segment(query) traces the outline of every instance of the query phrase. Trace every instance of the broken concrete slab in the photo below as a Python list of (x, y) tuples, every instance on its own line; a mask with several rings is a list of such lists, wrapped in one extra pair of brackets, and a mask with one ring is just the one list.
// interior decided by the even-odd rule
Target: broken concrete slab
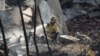
[(61, 35), (60, 38), (63, 38), (68, 39), (74, 41), (76, 41), (81, 40), (77, 38), (72, 36), (66, 35)]
[(97, 6), (97, 2), (96, 4), (95, 0), (73, 0), (73, 3), (86, 3), (92, 5)]
[(50, 20), (52, 16), (54, 16), (52, 9), (48, 3), (46, 2), (48, 1), (41, 1), (39, 5), (39, 8), (41, 13), (42, 21), (43, 19), (44, 23), (48, 23)]
[(72, 36), (66, 35), (61, 35), (59, 38), (59, 42), (63, 43), (64, 44), (65, 44), (68, 43), (66, 44), (76, 42), (80, 40), (80, 39), (77, 38)]

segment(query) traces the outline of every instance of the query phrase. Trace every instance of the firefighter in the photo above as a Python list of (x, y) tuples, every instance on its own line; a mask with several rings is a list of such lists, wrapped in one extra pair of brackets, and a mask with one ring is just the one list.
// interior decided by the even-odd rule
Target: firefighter
[(52, 17), (50, 22), (48, 24), (47, 22), (46, 30), (47, 28), (47, 33), (48, 37), (52, 39), (53, 42), (54, 40), (54, 43), (57, 39), (58, 31), (58, 27), (56, 22), (56, 18), (54, 17)]

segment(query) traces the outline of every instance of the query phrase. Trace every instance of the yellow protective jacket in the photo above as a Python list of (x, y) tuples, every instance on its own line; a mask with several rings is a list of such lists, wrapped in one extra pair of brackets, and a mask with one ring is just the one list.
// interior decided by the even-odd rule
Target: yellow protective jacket
[(58, 32), (57, 31), (57, 23), (53, 24), (53, 25), (50, 23), (48, 23), (46, 27), (47, 28), (47, 32), (50, 33)]

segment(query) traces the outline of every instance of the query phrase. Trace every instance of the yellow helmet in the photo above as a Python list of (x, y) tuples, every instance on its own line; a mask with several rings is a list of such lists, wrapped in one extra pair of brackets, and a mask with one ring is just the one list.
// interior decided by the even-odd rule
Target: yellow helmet
[(50, 19), (56, 21), (56, 17), (55, 18), (54, 16)]

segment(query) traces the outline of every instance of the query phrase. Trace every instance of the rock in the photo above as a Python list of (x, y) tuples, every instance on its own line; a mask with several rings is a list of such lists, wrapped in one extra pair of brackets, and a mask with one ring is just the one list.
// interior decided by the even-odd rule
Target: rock
[(88, 13), (89, 17), (90, 18), (94, 18), (98, 16), (100, 16), (100, 12), (98, 11), (94, 11), (96, 12), (92, 12)]

